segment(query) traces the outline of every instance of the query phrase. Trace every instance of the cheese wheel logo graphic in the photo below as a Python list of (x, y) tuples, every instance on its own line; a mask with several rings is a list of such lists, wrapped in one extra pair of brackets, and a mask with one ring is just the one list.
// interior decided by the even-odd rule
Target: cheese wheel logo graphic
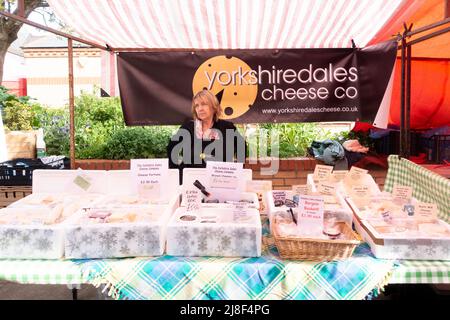
[(232, 56), (221, 55), (209, 59), (202, 64), (200, 66), (195, 73), (192, 86), (193, 86), (193, 95), (205, 88), (209, 90), (216, 95), (223, 110), (222, 119), (233, 119), (241, 116), (249, 110), (253, 104), (256, 98), (258, 90), (258, 86), (256, 82), (256, 78), (251, 76), (250, 71), (255, 72), (242, 60)]

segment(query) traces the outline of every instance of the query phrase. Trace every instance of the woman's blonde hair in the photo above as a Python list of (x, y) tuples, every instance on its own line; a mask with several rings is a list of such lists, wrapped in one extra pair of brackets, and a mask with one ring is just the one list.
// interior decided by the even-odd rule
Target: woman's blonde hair
[(220, 117), (222, 113), (222, 109), (219, 102), (217, 98), (211, 91), (204, 89), (195, 94), (195, 95), (192, 100), (192, 114), (194, 119), (198, 119), (197, 116), (195, 109), (195, 101), (200, 100), (213, 108), (213, 120), (216, 122)]

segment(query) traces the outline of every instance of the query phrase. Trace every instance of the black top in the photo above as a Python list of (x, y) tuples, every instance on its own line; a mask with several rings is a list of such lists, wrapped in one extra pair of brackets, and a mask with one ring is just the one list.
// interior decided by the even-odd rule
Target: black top
[(180, 168), (180, 183), (182, 179), (181, 175), (183, 168), (204, 168), (208, 160), (233, 162), (235, 157), (238, 162), (245, 162), (246, 146), (245, 141), (231, 121), (219, 120), (214, 122), (212, 128), (217, 130), (221, 133), (220, 138), (216, 140), (204, 140), (196, 138), (195, 129), (195, 122), (192, 120), (186, 122), (180, 127), (178, 131), (171, 139), (167, 148), (167, 153), (169, 160), (169, 168)]

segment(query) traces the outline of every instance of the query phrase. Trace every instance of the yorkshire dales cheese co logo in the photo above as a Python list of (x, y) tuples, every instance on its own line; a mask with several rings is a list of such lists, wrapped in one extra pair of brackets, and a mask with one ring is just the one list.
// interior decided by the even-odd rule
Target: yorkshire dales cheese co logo
[(258, 90), (258, 85), (255, 77), (255, 73), (250, 66), (240, 59), (232, 56), (221, 55), (213, 57), (205, 61), (197, 70), (194, 76), (192, 87), (194, 96), (199, 91), (205, 88), (209, 90), (216, 95), (223, 109), (222, 119), (233, 119), (243, 115), (251, 108), (256, 99)]

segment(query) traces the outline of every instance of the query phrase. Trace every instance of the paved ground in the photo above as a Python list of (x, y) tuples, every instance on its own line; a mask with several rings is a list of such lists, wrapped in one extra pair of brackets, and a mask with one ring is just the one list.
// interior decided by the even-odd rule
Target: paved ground
[[(72, 300), (72, 291), (65, 285), (44, 285), (22, 284), (6, 281), (0, 281), (0, 300)], [(385, 293), (378, 297), (377, 300), (408, 300), (413, 299), (450, 300), (450, 285), (440, 286), (422, 285), (418, 284), (416, 285), (391, 285), (386, 288)], [(100, 290), (90, 285), (84, 284), (78, 291), (78, 300), (100, 300), (111, 299), (102, 294)]]
[[(72, 290), (65, 285), (46, 285), (22, 284), (6, 281), (0, 281), (0, 300), (72, 300)], [(96, 288), (90, 285), (84, 284), (78, 291), (78, 300), (94, 300), (105, 299)]]

